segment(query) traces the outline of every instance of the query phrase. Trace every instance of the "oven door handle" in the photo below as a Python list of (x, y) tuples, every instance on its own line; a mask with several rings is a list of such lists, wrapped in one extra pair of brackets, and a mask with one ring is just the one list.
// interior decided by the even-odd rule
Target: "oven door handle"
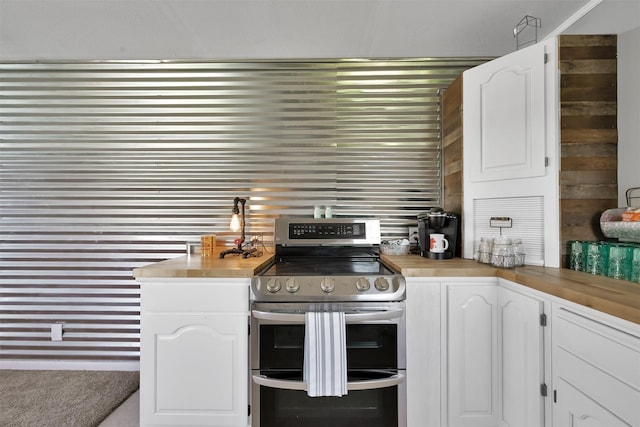
[[(369, 321), (380, 321), (397, 319), (402, 317), (404, 310), (402, 309), (392, 309), (388, 310), (356, 313), (345, 313), (345, 323), (359, 323)], [(252, 316), (257, 319), (270, 321), (274, 321), (290, 323), (300, 323), (304, 324), (305, 320), (305, 314), (296, 313), (269, 312), (257, 310), (252, 310)]]
[[(350, 391), (367, 390), (383, 388), (399, 385), (405, 381), (405, 374), (398, 373), (386, 378), (374, 380), (353, 381), (347, 383), (347, 389)], [(254, 382), (259, 385), (274, 388), (290, 390), (307, 391), (307, 386), (305, 382), (301, 381), (282, 380), (270, 378), (264, 375), (253, 375), (252, 377)]]

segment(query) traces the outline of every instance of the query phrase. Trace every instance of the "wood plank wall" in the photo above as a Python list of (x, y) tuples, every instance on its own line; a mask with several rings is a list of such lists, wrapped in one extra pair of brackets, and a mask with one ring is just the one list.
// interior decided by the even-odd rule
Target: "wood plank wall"
[(568, 35), (559, 37), (560, 113), (561, 168), (560, 173), (560, 231), (563, 266), (566, 266), (567, 243), (571, 240), (598, 240), (604, 237), (601, 233), (599, 223), (600, 214), (607, 209), (618, 206), (617, 180), (617, 37), (613, 35)]
[[(463, 76), (461, 73), (444, 92), (442, 96), (442, 125), (443, 141), (442, 145), (443, 203), (443, 210), (462, 214), (463, 189), (463, 109), (462, 105), (463, 83)], [(461, 240), (461, 249), (464, 251), (462, 239)]]

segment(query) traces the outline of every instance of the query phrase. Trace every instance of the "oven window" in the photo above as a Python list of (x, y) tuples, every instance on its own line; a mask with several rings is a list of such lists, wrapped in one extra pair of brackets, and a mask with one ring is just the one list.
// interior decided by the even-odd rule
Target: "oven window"
[[(397, 324), (346, 324), (347, 360), (348, 369), (398, 369), (397, 354)], [(302, 370), (302, 366), (304, 354), (304, 325), (260, 325), (260, 369), (287, 369)]]
[[(296, 426), (305, 427), (394, 427), (398, 425), (398, 386), (384, 388), (367, 390), (350, 391), (346, 396), (338, 397), (308, 397), (305, 391), (298, 391), (264, 387), (260, 388), (260, 427), (292, 427)], [(352, 372), (349, 376), (349, 381), (371, 379), (366, 373), (358, 374)], [(284, 375), (282, 379), (295, 379)], [(273, 373), (269, 376), (279, 376)]]

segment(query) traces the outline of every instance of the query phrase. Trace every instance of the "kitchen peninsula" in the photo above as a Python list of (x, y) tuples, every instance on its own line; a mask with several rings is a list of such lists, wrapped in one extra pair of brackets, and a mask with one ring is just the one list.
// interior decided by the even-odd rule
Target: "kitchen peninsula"
[[(407, 370), (407, 425), (462, 426), (470, 418), (490, 426), (498, 417), (511, 416), (527, 425), (562, 426), (567, 414), (605, 413), (608, 427), (621, 419), (637, 425), (637, 404), (640, 400), (640, 285), (566, 269), (527, 266), (510, 270), (497, 269), (468, 259), (432, 260), (415, 255), (401, 256), (381, 255), (382, 261), (406, 278)], [(247, 425), (249, 348), (247, 336), (250, 278), (271, 263), (274, 255), (266, 251), (263, 257), (251, 258), (186, 255), (133, 270), (141, 286), (141, 425), (166, 424)], [(483, 397), (472, 401), (464, 401), (463, 396)], [(481, 415), (468, 405), (482, 407)], [(590, 396), (589, 402), (577, 399), (583, 395)], [(603, 395), (605, 389), (615, 390)]]

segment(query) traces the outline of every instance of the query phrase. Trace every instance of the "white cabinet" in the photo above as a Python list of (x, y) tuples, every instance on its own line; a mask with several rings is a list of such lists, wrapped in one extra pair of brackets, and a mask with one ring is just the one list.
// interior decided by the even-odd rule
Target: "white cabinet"
[[(640, 426), (640, 326), (500, 278), (407, 278), (407, 362), (408, 384), (408, 427), (440, 426), (507, 427), (593, 427)], [(438, 395), (438, 381), (442, 391)]]
[(498, 380), (497, 299), (498, 287), (494, 284), (483, 285), (451, 284), (447, 286), (447, 358), (448, 372), (447, 381), (448, 387), (447, 400), (448, 426), (490, 427), (496, 425), (498, 406)]
[(544, 313), (544, 302), (538, 298), (500, 286), (498, 290), (498, 332), (500, 339), (499, 381), (500, 385), (499, 427), (544, 427), (544, 397), (542, 393), (542, 386), (545, 382), (544, 377), (544, 343), (543, 324), (547, 322)]
[(554, 399), (553, 420), (554, 427), (575, 427), (582, 426), (597, 427), (640, 426), (640, 326), (601, 315), (579, 307), (554, 304), (553, 311), (553, 348), (552, 355)]
[(407, 277), (406, 304), (406, 330), (407, 390), (407, 427), (444, 426), (441, 415), (441, 378), (444, 371), (441, 358), (442, 321), (441, 316), (441, 283), (439, 279), (419, 278)]
[(557, 45), (555, 39), (539, 43), (465, 71), (463, 75), (463, 184), (464, 258), (472, 259), (482, 236), (496, 236), (497, 230), (489, 228), (489, 218), (507, 216), (513, 219), (510, 235), (523, 238), (527, 255), (527, 263), (556, 267), (560, 266), (559, 174), (560, 154), (559, 141)]
[(143, 279), (141, 287), (141, 365), (140, 417), (142, 426), (247, 426), (248, 420), (248, 280), (186, 279), (172, 281), (172, 279)]
[(503, 280), (486, 280), (476, 279), (476, 283), (446, 282), (446, 314), (442, 330), (446, 331), (445, 366), (446, 399), (444, 403), (447, 418), (446, 425), (450, 427), (464, 426), (541, 427), (545, 424), (545, 400), (540, 387), (545, 383), (544, 348), (544, 328), (541, 321), (545, 306), (542, 299), (527, 292), (522, 286)]
[(465, 165), (468, 170), (471, 182), (478, 182), (543, 176), (545, 172), (545, 91), (544, 44), (537, 44), (528, 48), (494, 60), (466, 71), (464, 75), (464, 136), (465, 150), (473, 161)]

